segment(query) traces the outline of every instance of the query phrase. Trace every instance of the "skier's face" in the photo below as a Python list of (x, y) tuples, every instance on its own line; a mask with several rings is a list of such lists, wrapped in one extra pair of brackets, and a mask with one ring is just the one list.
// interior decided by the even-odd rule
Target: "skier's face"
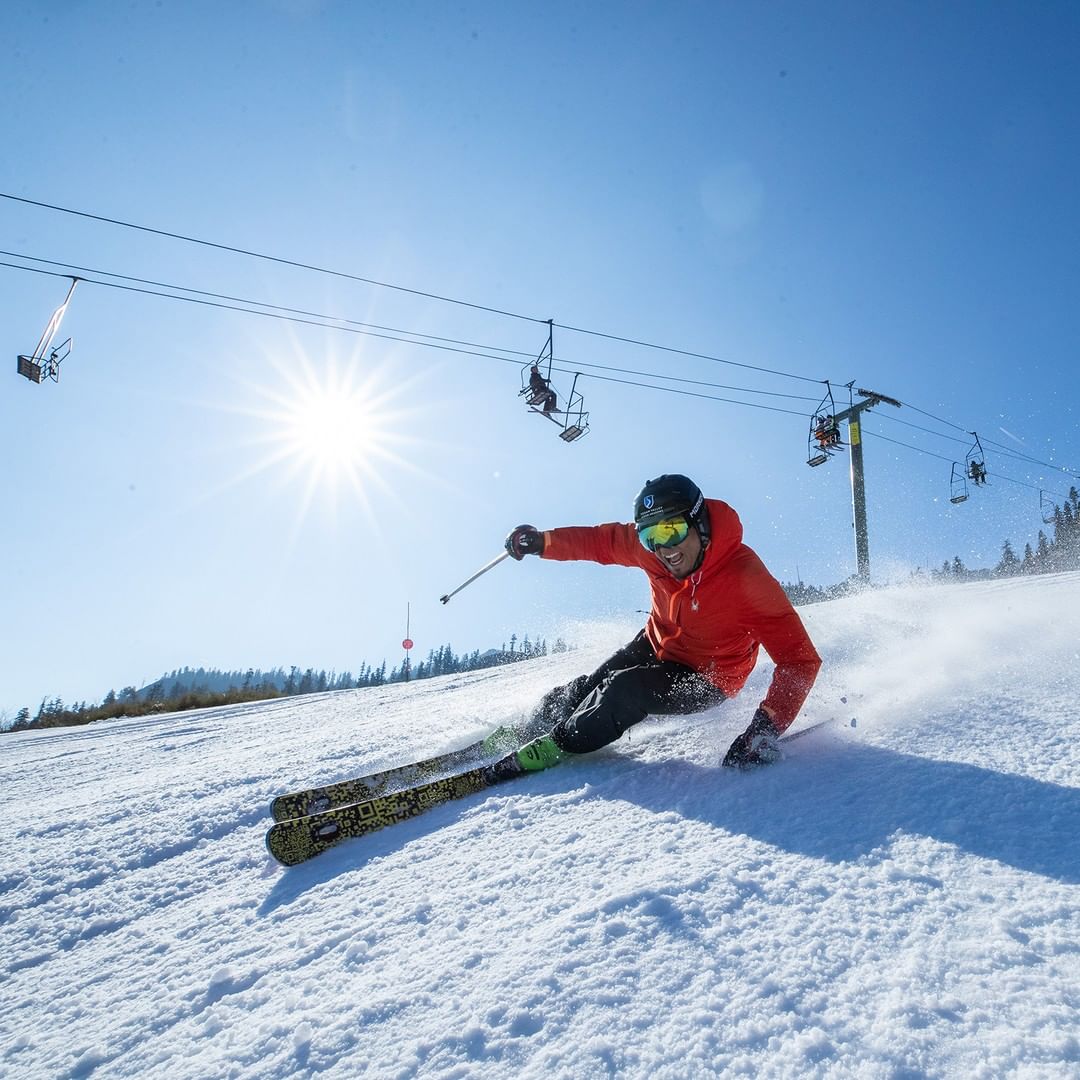
[(702, 550), (702, 542), (696, 527), (692, 526), (684, 540), (679, 544), (668, 547), (657, 547), (654, 552), (657, 557), (675, 578), (680, 579), (687, 577), (693, 570), (697, 563)]

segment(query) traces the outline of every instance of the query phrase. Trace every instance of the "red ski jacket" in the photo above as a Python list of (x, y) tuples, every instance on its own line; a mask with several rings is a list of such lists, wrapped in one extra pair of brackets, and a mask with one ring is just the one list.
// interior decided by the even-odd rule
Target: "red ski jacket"
[(640, 567), (649, 577), (652, 605), (645, 632), (658, 658), (680, 662), (698, 671), (730, 697), (738, 693), (753, 670), (762, 645), (777, 666), (763, 704), (780, 732), (789, 727), (806, 699), (822, 662), (790, 601), (756, 554), (742, 542), (743, 528), (736, 512), (721, 500), (706, 500), (712, 536), (699, 568), (685, 579), (676, 579), (656, 555), (643, 547), (632, 524), (556, 528), (545, 532), (542, 558), (560, 561), (586, 560), (602, 564)]

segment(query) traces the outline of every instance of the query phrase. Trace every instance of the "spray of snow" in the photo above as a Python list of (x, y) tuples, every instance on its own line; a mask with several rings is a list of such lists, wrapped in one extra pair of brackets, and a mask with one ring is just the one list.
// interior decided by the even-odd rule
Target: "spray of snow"
[(799, 724), (832, 717), (839, 721), (789, 745), (787, 761), (746, 776), (717, 768), (718, 759), (764, 692), (771, 666), (764, 661), (741, 697), (699, 717), (647, 721), (614, 747), (452, 804), (284, 871), (265, 856), (268, 799), (285, 789), (373, 770), (461, 744), (526, 710), (546, 688), (595, 666), (635, 625), (597, 626), (587, 648), (519, 665), (411, 684), (3, 737), (0, 898), (0, 1074), (24, 1077), (503, 1077), (778, 1077), (1066, 1076), (1080, 1073), (1076, 1018), (1080, 1007), (1080, 715), (1080, 574), (1047, 578), (875, 592), (803, 609), (826, 665)]

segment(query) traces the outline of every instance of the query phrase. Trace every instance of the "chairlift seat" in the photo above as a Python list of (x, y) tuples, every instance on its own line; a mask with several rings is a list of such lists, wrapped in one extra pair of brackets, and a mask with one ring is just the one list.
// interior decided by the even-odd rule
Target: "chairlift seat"
[(830, 456), (824, 452), (813, 456), (808, 459), (807, 464), (811, 467), (817, 467), (827, 462)]
[(18, 374), (25, 377), (38, 384), (42, 383), (44, 376), (42, 365), (33, 358), (25, 355), (19, 354), (17, 360), (17, 368)]
[(968, 499), (968, 494), (960, 494), (951, 497), (950, 502), (954, 504), (960, 504)]
[(565, 441), (570, 442), (574, 441), (582, 436), (586, 433), (587, 429), (575, 424), (571, 424), (565, 428), (559, 433), (559, 437)]

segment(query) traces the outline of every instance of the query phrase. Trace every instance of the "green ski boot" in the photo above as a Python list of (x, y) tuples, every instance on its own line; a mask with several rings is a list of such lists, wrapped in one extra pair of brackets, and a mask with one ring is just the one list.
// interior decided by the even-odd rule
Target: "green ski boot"
[(546, 769), (557, 764), (567, 756), (565, 752), (558, 747), (550, 735), (545, 735), (534, 740), (517, 751), (516, 756), (518, 763), (524, 771), (538, 771)]
[(510, 754), (487, 767), (494, 780), (509, 779), (527, 772), (538, 771), (551, 767), (568, 755), (558, 747), (549, 734), (532, 741), (514, 753)]

